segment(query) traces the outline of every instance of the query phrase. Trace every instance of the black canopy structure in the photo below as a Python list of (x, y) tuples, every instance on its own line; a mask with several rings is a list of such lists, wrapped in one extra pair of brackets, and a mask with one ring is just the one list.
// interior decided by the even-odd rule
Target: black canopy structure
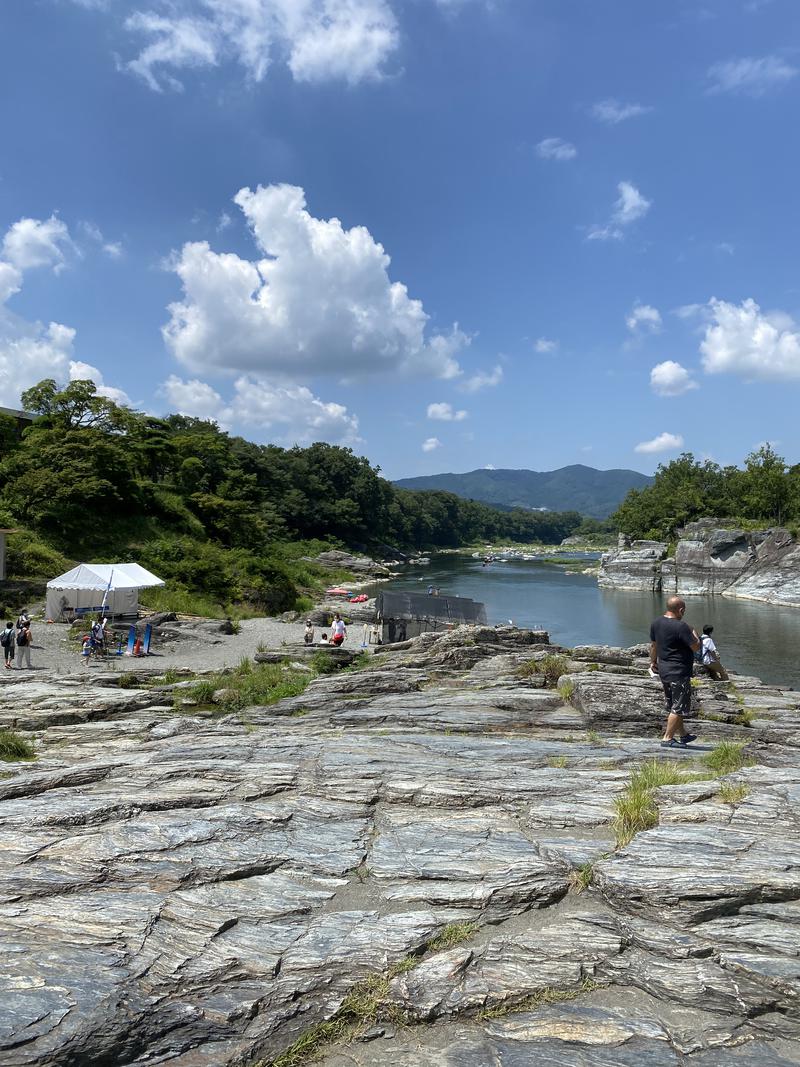
[(384, 643), (405, 640), (425, 632), (446, 630), (462, 624), (487, 625), (485, 605), (469, 598), (400, 591), (383, 591), (377, 595), (376, 608), (378, 621), (382, 628), (382, 639)]

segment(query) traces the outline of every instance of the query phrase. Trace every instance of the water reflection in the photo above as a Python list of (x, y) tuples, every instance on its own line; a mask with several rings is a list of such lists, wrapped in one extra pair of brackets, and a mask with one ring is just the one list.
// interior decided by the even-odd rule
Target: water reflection
[[(650, 621), (663, 610), (663, 598), (647, 593), (600, 590), (594, 577), (531, 561), (515, 561), (482, 566), (481, 561), (461, 556), (434, 556), (429, 567), (407, 568), (403, 576), (384, 588), (420, 589), (432, 584), (449, 594), (467, 596), (485, 603), (490, 623), (512, 622), (523, 627), (544, 626), (554, 642), (568, 646), (590, 643), (626, 645), (647, 641)], [(710, 623), (724, 663), (739, 673), (756, 675), (765, 681), (800, 687), (800, 669), (795, 651), (800, 645), (800, 610), (723, 597), (688, 597), (686, 618), (697, 630)]]

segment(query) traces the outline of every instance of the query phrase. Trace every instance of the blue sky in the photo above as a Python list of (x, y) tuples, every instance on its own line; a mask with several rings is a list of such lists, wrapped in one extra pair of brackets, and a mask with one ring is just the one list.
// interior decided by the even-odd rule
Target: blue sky
[(41, 378), (93, 377), (103, 389), (143, 410), (208, 416), (251, 439), (286, 444), (322, 439), (352, 445), (393, 477), (488, 466), (550, 469), (574, 462), (647, 471), (685, 450), (731, 464), (768, 439), (792, 462), (800, 461), (796, 429), (800, 358), (799, 198), (800, 7), (795, 0), (714, 0), (642, 4), (640, 0), (4, 0), (0, 11), (0, 88), (4, 133), (0, 167), (0, 404), (17, 406), (20, 391)]

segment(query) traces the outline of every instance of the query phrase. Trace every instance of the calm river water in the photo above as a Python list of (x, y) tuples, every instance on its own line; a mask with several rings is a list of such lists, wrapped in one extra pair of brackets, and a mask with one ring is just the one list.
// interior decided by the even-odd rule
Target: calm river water
[[(481, 561), (453, 554), (433, 555), (430, 566), (405, 566), (403, 576), (380, 588), (424, 590), (431, 584), (438, 586), (443, 594), (466, 596), (485, 604), (490, 624), (513, 622), (518, 626), (547, 628), (554, 642), (569, 647), (579, 644), (605, 644), (623, 647), (648, 640), (650, 621), (663, 611), (663, 597), (650, 594), (599, 589), (594, 576), (566, 572), (554, 565), (530, 561), (496, 562), (483, 567)], [(714, 634), (723, 662), (741, 674), (755, 675), (765, 681), (800, 688), (800, 667), (797, 651), (800, 647), (800, 610), (729, 598), (687, 597), (686, 620), (698, 630), (707, 623), (715, 627)]]

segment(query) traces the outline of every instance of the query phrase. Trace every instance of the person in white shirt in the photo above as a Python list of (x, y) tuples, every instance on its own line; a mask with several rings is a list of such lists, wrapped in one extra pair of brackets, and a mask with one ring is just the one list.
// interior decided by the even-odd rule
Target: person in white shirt
[(306, 622), (306, 627), (304, 633), (304, 641), (306, 645), (310, 645), (314, 643), (314, 626), (310, 620)]
[(331, 643), (339, 647), (344, 642), (347, 633), (345, 624), (338, 613), (335, 613), (332, 625), (332, 634)]
[(321, 645), (327, 645), (330, 643), (328, 639), (327, 633), (323, 632), (320, 639), (318, 643)]
[(703, 627), (701, 642), (702, 663), (711, 677), (716, 680), (728, 680), (728, 675), (721, 663), (720, 656), (712, 636), (714, 626), (708, 625)]

